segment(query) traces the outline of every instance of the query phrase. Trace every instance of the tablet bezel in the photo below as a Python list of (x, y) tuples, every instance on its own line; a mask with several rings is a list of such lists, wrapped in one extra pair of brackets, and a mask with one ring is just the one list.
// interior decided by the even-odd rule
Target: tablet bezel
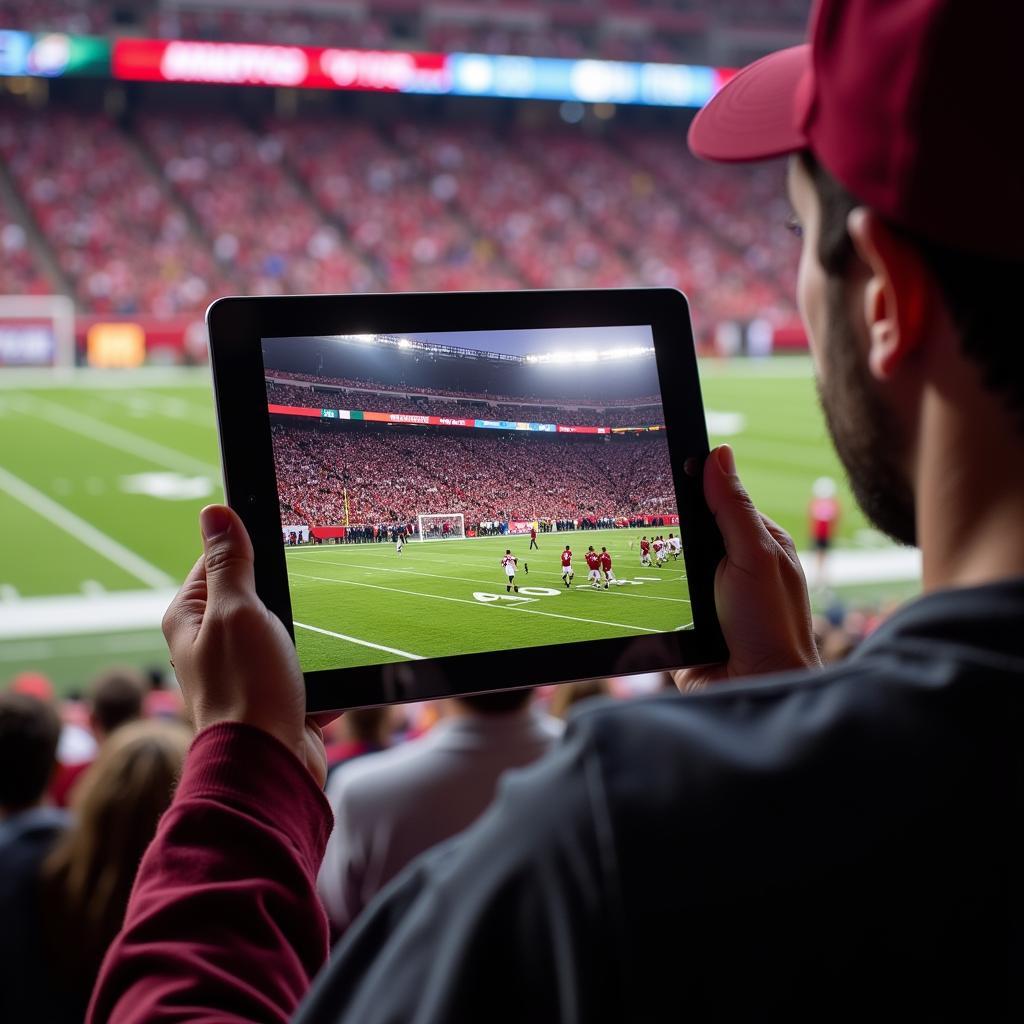
[(583, 641), (305, 673), (309, 712), (414, 701), (599, 677), (630, 674), (725, 661), (727, 654), (714, 605), (714, 576), (723, 552), (722, 541), (702, 495), (702, 468), (709, 451), (688, 303), (684, 295), (673, 289), (627, 289), (233, 297), (217, 299), (206, 312), (226, 498), (244, 522), (254, 545), (257, 593), (294, 636), (265, 385), (262, 340), (271, 338), (363, 334), (409, 334), (502, 329), (605, 327), (649, 324), (653, 334), (694, 624), (692, 629), (639, 637)]

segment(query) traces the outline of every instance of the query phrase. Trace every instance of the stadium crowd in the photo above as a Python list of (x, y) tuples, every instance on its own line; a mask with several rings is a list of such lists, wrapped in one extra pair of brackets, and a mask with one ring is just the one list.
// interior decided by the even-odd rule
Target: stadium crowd
[(0, 152), (28, 210), (54, 254), (54, 261), (68, 280), (81, 307), (100, 313), (147, 313), (162, 315), (195, 311), (230, 289), (230, 276), (216, 261), (129, 139), (104, 117), (85, 118), (67, 113), (29, 114), (7, 110), (0, 112)]
[[(576, 128), (504, 130), (489, 123), (376, 122), (358, 117), (275, 119), (262, 128), (228, 113), (162, 113), (144, 108), (130, 120), (51, 109), (33, 111), (10, 105), (0, 111), (0, 149), (29, 220), (11, 225), (48, 248), (83, 312), (199, 314), (217, 294), (655, 285), (678, 287), (700, 297), (695, 316), (699, 336), (708, 342), (719, 322), (763, 318), (774, 325), (791, 325), (796, 314), (786, 286), (796, 244), (785, 230), (788, 215), (777, 197), (777, 168), (736, 172), (735, 181), (685, 155), (680, 141), (636, 128), (618, 128), (593, 137)], [(33, 278), (41, 275), (14, 231), (8, 239)], [(18, 275), (8, 289), (30, 290), (35, 283)]]
[(477, 433), (429, 428), (370, 427), (313, 429), (275, 424), (273, 430), (276, 474), (283, 522), (299, 520), (314, 526), (343, 524), (347, 491), (349, 522), (408, 522), (420, 514), (461, 511), (467, 524), (497, 519), (575, 518), (596, 515), (627, 516), (638, 513), (676, 513), (666, 442), (658, 434), (638, 440), (616, 437), (595, 442), (578, 437), (471, 436)]

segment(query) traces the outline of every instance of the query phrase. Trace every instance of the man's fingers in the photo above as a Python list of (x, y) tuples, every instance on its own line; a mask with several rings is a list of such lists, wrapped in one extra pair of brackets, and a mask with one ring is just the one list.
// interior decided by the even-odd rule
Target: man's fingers
[(704, 476), (704, 489), (707, 502), (722, 536), (728, 559), (742, 568), (751, 569), (763, 555), (769, 543), (769, 536), (761, 517), (737, 475), (732, 450), (727, 444), (715, 449), (706, 461)]
[(200, 512), (200, 523), (204, 546), (206, 579), (209, 603), (214, 608), (238, 604), (240, 599), (245, 602), (256, 597), (253, 565), (254, 555), (251, 542), (243, 524), (235, 512), (223, 505), (209, 505)]
[(786, 557), (794, 566), (802, 571), (802, 567), (792, 537), (780, 526), (768, 517), (762, 514), (761, 519), (767, 531), (779, 545)]
[(186, 645), (190, 646), (199, 631), (205, 610), (207, 595), (205, 564), (205, 556), (200, 556), (165, 612), (162, 621), (162, 630), (173, 659), (176, 651), (182, 651)]

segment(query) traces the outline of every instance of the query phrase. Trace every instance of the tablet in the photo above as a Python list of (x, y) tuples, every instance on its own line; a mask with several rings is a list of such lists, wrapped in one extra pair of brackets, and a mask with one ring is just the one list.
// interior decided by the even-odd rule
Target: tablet
[(243, 519), (254, 543), (257, 592), (293, 635), (312, 711), (385, 704), (724, 661), (726, 654), (715, 612), (712, 582), (723, 548), (703, 498), (701, 480), (708, 444), (687, 300), (670, 288), (437, 294), (337, 295), (220, 299), (208, 311), (211, 357), (227, 499)]

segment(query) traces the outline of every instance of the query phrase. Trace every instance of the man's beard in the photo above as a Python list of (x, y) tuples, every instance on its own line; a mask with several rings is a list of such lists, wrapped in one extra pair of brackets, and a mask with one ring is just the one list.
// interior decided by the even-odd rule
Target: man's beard
[(828, 280), (826, 298), (828, 324), (824, 341), (821, 378), (817, 382), (819, 397), (834, 446), (847, 474), (856, 502), (876, 527), (901, 544), (916, 545), (916, 516), (913, 490), (899, 464), (904, 448), (902, 434), (897, 421), (878, 393), (869, 373), (847, 310), (842, 281)]

